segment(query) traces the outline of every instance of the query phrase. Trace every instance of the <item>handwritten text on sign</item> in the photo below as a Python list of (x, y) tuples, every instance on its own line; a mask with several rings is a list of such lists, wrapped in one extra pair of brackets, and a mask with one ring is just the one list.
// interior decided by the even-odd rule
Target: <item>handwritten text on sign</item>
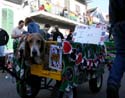
[(76, 26), (75, 30), (73, 34), (73, 38), (74, 42), (84, 43), (95, 44), (103, 44), (103, 40), (102, 39), (104, 38), (101, 38), (105, 36), (106, 28), (106, 26), (104, 25), (93, 25), (89, 26), (85, 25), (83, 26)]

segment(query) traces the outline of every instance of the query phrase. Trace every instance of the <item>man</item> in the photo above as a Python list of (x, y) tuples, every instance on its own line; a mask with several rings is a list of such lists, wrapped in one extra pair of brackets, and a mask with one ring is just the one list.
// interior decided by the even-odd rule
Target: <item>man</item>
[(57, 41), (57, 37), (60, 36), (62, 40), (63, 38), (64, 40), (64, 38), (63, 34), (59, 31), (59, 27), (56, 25), (53, 32), (52, 31), (53, 37), (53, 41)]
[(22, 34), (24, 31), (23, 26), (24, 28), (24, 21), (22, 20), (20, 20), (17, 27), (13, 29), (11, 37), (14, 39), (19, 39), (22, 35)]
[(43, 37), (43, 38), (48, 41), (49, 40), (51, 36), (48, 31), (49, 31), (50, 27), (51, 27), (50, 24), (45, 24), (44, 26), (44, 30), (43, 28), (41, 32)]
[(119, 98), (119, 90), (121, 82), (122, 76), (123, 78), (123, 74), (125, 71), (125, 44), (124, 46), (125, 42), (125, 0), (110, 0), (109, 11), (110, 22), (111, 26), (111, 30), (110, 30), (114, 38), (116, 51), (116, 57), (113, 64), (108, 78), (107, 87), (107, 98)]
[(72, 41), (73, 33), (74, 30), (71, 28), (69, 33), (66, 39), (66, 40), (71, 41)]
[(19, 39), (22, 35), (22, 34), (24, 31), (23, 26), (24, 28), (24, 21), (22, 20), (20, 20), (17, 27), (13, 29), (11, 36), (14, 40), (13, 42), (13, 46), (14, 52), (15, 53), (17, 46), (18, 41)]

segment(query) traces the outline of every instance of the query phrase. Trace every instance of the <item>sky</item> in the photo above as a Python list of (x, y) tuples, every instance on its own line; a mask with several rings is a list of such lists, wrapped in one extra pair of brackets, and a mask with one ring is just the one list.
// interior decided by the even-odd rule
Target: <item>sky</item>
[(88, 4), (88, 8), (90, 8), (99, 7), (102, 11), (103, 12), (107, 14), (108, 14), (108, 12), (109, 0), (91, 0), (92, 2)]

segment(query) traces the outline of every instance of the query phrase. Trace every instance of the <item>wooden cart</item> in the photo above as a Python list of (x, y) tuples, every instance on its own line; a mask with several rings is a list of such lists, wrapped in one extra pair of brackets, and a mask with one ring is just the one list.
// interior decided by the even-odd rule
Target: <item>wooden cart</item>
[[(77, 94), (77, 90), (76, 90), (78, 86), (79, 85), (86, 82), (89, 82), (89, 86), (91, 91), (94, 93), (95, 93), (99, 92), (102, 86), (103, 76), (104, 71), (105, 59), (104, 47), (99, 45), (74, 43), (66, 41), (63, 42), (63, 47), (59, 48), (62, 52), (62, 69), (60, 70), (52, 69), (54, 68), (45, 69), (42, 64), (40, 65), (31, 65), (31, 67), (27, 67), (24, 63), (17, 63), (17, 61), (15, 62), (16, 66), (16, 70), (18, 66), (20, 70), (16, 71), (17, 76), (21, 78), (23, 81), (17, 80), (17, 91), (19, 95), (23, 98), (31, 97), (35, 97), (41, 88), (42, 89), (48, 89), (52, 90), (52, 98), (64, 98), (68, 96), (68, 98), (76, 98)], [(50, 47), (53, 45), (57, 46), (57, 42), (49, 41), (47, 41), (46, 44), (45, 50), (45, 54), (49, 54), (50, 52)], [(22, 57), (22, 62), (23, 62), (23, 58)]]

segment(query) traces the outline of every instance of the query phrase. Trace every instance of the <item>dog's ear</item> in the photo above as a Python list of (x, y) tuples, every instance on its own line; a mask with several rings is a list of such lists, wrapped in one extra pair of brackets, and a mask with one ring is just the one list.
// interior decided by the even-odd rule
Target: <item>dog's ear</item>
[(17, 48), (16, 54), (18, 54), (18, 52), (20, 52), (20, 56), (23, 55), (24, 57), (24, 52), (25, 48), (24, 50), (25, 44), (25, 37), (27, 36), (24, 35), (23, 34), (19, 40), (19, 42)]
[(27, 35), (25, 39), (25, 57), (28, 58), (30, 57), (30, 47), (28, 41), (28, 37), (32, 36), (31, 35)]
[(39, 37), (40, 35), (41, 42), (40, 53), (41, 51), (41, 56), (44, 56), (45, 48), (45, 41), (42, 35), (40, 33)]

